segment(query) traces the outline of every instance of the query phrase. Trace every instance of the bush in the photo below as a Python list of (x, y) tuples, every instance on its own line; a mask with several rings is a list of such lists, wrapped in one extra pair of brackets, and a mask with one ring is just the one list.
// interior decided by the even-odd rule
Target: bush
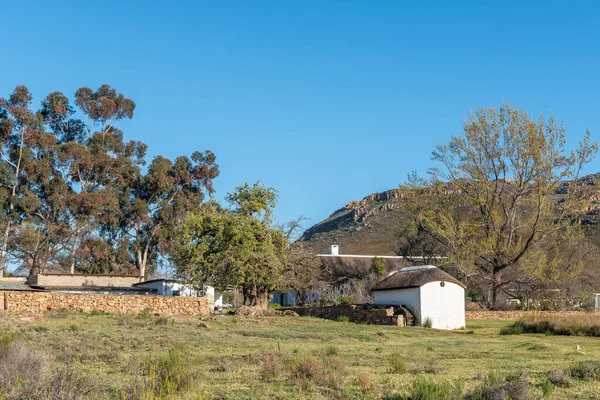
[(156, 358), (148, 362), (146, 366), (149, 378), (150, 387), (153, 393), (158, 396), (164, 396), (188, 389), (192, 385), (194, 378), (189, 366), (189, 353), (182, 348), (172, 348), (164, 355)]
[(581, 361), (583, 362), (578, 362), (572, 365), (569, 370), (570, 374), (574, 379), (583, 380), (600, 380), (600, 362), (592, 361)]
[(350, 322), (350, 320), (348, 316), (338, 316), (336, 320), (339, 322)]
[(431, 359), (427, 361), (410, 370), (411, 374), (419, 374), (423, 373), (430, 374), (437, 374), (441, 372), (441, 368), (438, 365), (436, 360), (435, 359)]
[(423, 323), (423, 327), (428, 328), (432, 328), (432, 321), (430, 317), (427, 317)]
[(338, 347), (336, 346), (330, 345), (332, 346), (328, 346), (325, 352), (325, 355), (328, 356), (339, 356), (340, 351)]
[(407, 367), (405, 363), (399, 354), (393, 354), (389, 359), (389, 367), (388, 372), (390, 373), (397, 374), (401, 374), (406, 372), (407, 371)]
[(284, 372), (285, 368), (284, 360), (282, 354), (278, 352), (274, 352), (272, 353), (265, 353), (262, 358), (261, 370), (260, 374), (262, 379), (273, 379), (280, 378)]
[(13, 341), (21, 336), (20, 334), (12, 332), (4, 332), (0, 337), (0, 351), (1, 351), (7, 348)]
[(88, 314), (91, 316), (108, 315), (110, 315), (110, 313), (103, 311), (95, 309)]
[(356, 377), (355, 381), (355, 385), (359, 387), (363, 394), (371, 394), (375, 392), (376, 390), (375, 386), (372, 382), (368, 375), (363, 374)]
[(413, 380), (411, 396), (411, 400), (439, 400), (450, 399), (451, 397), (455, 397), (452, 386), (446, 382), (438, 382), (424, 376), (419, 376)]
[(68, 365), (62, 366), (55, 370), (49, 378), (36, 384), (30, 385), (24, 388), (21, 398), (30, 399), (63, 400), (76, 400), (86, 398), (92, 389), (89, 384), (75, 369)]
[(322, 369), (318, 359), (313, 356), (298, 356), (288, 359), (286, 364), (287, 370), (291, 377), (298, 380), (302, 380), (306, 379), (310, 380), (317, 379), (322, 373)]
[(353, 303), (353, 299), (349, 296), (342, 296), (338, 298), (338, 303), (341, 305), (350, 305)]
[(503, 378), (492, 373), (491, 372), (481, 385), (465, 398), (469, 400), (486, 400), (513, 399), (526, 400), (532, 398), (530, 391), (530, 383), (518, 374)]
[(305, 386), (312, 382), (338, 389), (342, 387), (346, 371), (346, 365), (340, 357), (334, 356), (329, 357), (325, 360), (320, 360), (316, 357), (311, 355), (309, 356), (305, 355), (303, 356), (296, 356), (288, 359), (286, 364), (287, 370), (291, 378), (295, 380), (297, 384)]
[(600, 316), (594, 313), (590, 313), (586, 315), (570, 315), (538, 316), (524, 317), (518, 320), (514, 326), (521, 328), (523, 333), (532, 333), (545, 334), (562, 335), (585, 336), (600, 337)]
[(159, 316), (154, 320), (154, 324), (161, 326), (159, 325), (165, 326), (163, 325), (168, 325), (171, 320), (168, 318), (164, 316)]
[(547, 373), (547, 378), (549, 382), (556, 386), (566, 387), (569, 386), (571, 378), (570, 374), (565, 372), (561, 370), (552, 370)]
[(553, 392), (553, 386), (551, 382), (547, 380), (545, 381), (543, 381), (540, 385), (544, 398), (550, 398)]
[(520, 335), (522, 332), (522, 328), (518, 326), (509, 326), (511, 327), (506, 327), (501, 329), (500, 331), (500, 335)]
[(341, 389), (343, 385), (346, 372), (346, 366), (344, 362), (339, 356), (333, 356), (324, 361), (324, 374), (321, 383), (335, 389)]
[(38, 386), (40, 380), (44, 376), (46, 364), (45, 357), (41, 354), (29, 348), (21, 340), (9, 340), (7, 335), (3, 335), (2, 344), (0, 347), (0, 399), (3, 393), (5, 397), (18, 397), (27, 398), (27, 396), (23, 397), (22, 391), (29, 387)]

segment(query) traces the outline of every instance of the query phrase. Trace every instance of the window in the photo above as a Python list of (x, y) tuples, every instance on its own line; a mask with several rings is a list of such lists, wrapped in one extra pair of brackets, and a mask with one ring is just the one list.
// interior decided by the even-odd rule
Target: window
[(440, 281), (440, 286), (443, 287), (445, 286), (445, 282), (443, 280), (441, 283)]
[(173, 290), (172, 293), (173, 296), (180, 296), (180, 290)]

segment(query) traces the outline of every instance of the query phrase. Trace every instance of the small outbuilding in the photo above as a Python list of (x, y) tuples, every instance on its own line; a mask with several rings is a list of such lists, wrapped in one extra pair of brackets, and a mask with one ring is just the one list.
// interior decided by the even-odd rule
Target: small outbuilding
[(401, 305), (413, 313), (416, 325), (422, 325), (430, 320), (432, 328), (441, 329), (457, 329), (465, 327), (465, 285), (447, 273), (434, 266), (428, 265), (408, 267), (391, 273), (373, 287), (372, 292), (375, 304), (394, 305)]

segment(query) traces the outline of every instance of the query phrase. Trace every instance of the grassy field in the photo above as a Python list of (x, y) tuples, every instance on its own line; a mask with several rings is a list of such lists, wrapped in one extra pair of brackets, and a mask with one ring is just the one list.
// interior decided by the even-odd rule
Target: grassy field
[[(532, 396), (542, 398), (544, 384), (549, 399), (600, 399), (600, 382), (596, 379), (570, 379), (562, 386), (546, 384), (549, 372), (567, 370), (579, 362), (600, 360), (600, 339), (588, 337), (547, 336), (538, 334), (500, 335), (501, 330), (512, 325), (515, 321), (468, 321), (465, 331), (439, 331), (418, 327), (403, 328), (356, 324), (303, 317), (275, 317), (255, 319), (222, 316), (205, 319), (206, 328), (197, 317), (168, 318), (151, 316), (96, 315), (79, 313), (54, 312), (32, 317), (0, 312), (0, 338), (12, 338), (45, 355), (50, 371), (66, 365), (88, 393), (87, 398), (154, 398), (150, 393), (163, 393), (164, 398), (315, 399), (331, 398), (348, 399), (409, 399), (418, 384), (436, 382), (464, 396), (494, 377), (517, 377), (530, 383)], [(171, 374), (166, 384), (157, 380), (164, 373)]]

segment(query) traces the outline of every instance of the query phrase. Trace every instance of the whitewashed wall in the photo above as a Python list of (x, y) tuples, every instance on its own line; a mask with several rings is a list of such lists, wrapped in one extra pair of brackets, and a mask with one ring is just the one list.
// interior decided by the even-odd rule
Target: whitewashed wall
[(421, 303), (420, 288), (412, 288), (377, 291), (373, 291), (374, 303), (379, 304), (402, 305), (412, 312), (415, 318), (415, 324), (421, 324)]
[(421, 301), (421, 316), (420, 325), (429, 317), (432, 322), (432, 328), (439, 329), (458, 329), (465, 326), (465, 315), (464, 288), (452, 282), (445, 282), (443, 287), (440, 281), (434, 281), (426, 284), (420, 287)]

